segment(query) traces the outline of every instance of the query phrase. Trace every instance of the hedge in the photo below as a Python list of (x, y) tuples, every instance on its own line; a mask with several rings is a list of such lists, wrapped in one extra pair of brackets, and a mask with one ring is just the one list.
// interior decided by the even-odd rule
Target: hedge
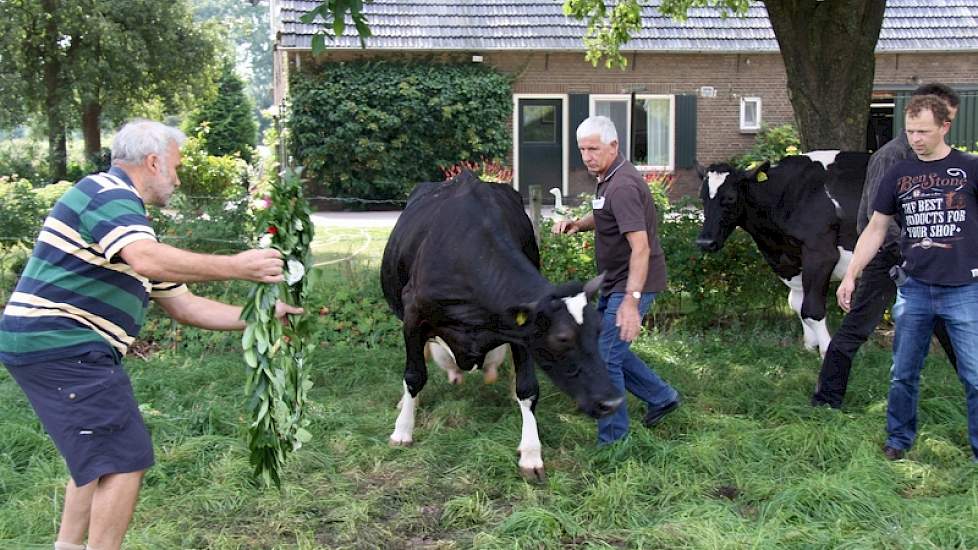
[(404, 199), (417, 182), (442, 180), (442, 169), (462, 161), (502, 158), (509, 152), (511, 139), (508, 126), (512, 110), (511, 79), (489, 67), (469, 64), (415, 63), (387, 61), (359, 61), (326, 63), (293, 75), (290, 86), (291, 102), (288, 125), (290, 133), (289, 146), (296, 163), (303, 166), (313, 194), (378, 199)]

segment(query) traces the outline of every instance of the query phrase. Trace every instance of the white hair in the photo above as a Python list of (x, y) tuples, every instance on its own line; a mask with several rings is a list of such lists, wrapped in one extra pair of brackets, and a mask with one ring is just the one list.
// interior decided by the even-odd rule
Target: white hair
[(182, 131), (158, 122), (145, 119), (133, 119), (125, 124), (114, 137), (112, 144), (111, 156), (113, 162), (122, 162), (128, 164), (139, 164), (148, 156), (152, 154), (166, 158), (170, 142), (175, 143), (178, 148), (185, 142), (186, 136)]
[(583, 121), (578, 127), (576, 133), (578, 142), (583, 138), (598, 134), (603, 144), (609, 144), (618, 140), (618, 136), (615, 125), (610, 118), (603, 116), (591, 116)]

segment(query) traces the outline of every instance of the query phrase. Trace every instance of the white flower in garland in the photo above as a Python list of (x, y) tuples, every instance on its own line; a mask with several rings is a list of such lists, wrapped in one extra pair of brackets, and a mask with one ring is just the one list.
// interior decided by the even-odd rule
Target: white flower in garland
[(297, 232), (301, 232), (303, 229), (303, 224), (301, 220), (301, 219), (296, 218), (294, 222), (293, 227)]
[(259, 240), (258, 247), (264, 249), (270, 247), (272, 241), (273, 235), (269, 233), (265, 233)]
[(301, 280), (305, 274), (305, 268), (303, 263), (294, 259), (289, 259), (287, 262), (287, 269), (286, 282), (290, 287)]

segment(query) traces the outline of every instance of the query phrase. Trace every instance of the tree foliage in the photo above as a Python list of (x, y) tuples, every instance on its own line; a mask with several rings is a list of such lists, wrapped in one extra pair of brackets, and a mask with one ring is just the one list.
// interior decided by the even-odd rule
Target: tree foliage
[[(790, 101), (794, 109), (803, 149), (863, 149), (875, 64), (875, 47), (883, 21), (885, 0), (765, 0), (765, 4), (774, 33), (778, 41), (786, 70)], [(604, 0), (564, 0), (565, 14), (587, 21), (588, 29), (584, 37), (590, 62), (597, 64), (604, 57), (608, 66), (625, 67), (626, 61), (619, 50), (641, 26), (642, 0), (620, 0), (609, 11)], [(749, 5), (749, 0), (662, 0), (658, 8), (661, 13), (679, 20), (685, 19), (688, 9), (696, 7), (717, 8), (723, 16), (745, 14)]]
[(231, 63), (227, 62), (223, 67), (218, 83), (217, 94), (205, 102), (194, 111), (190, 120), (190, 129), (200, 128), (205, 134), (205, 149), (211, 156), (222, 156), (238, 154), (246, 161), (250, 162), (257, 138), (257, 128), (252, 101), (244, 94), (244, 84)]
[(0, 3), (0, 15), (5, 27), (0, 40), (0, 74), (5, 78), (17, 77), (17, 82), (4, 82), (2, 91), (12, 88), (23, 105), (20, 109), (4, 108), (6, 115), (0, 119), (9, 125), (24, 123), (27, 115), (37, 112), (46, 116), (52, 178), (61, 178), (65, 172), (65, 132), (72, 127), (84, 127), (86, 140), (86, 151), (91, 154), (99, 149), (99, 131), (104, 115), (116, 122), (126, 118), (143, 103), (154, 99), (172, 108), (189, 106), (188, 101), (212, 85), (208, 70), (214, 65), (217, 48), (213, 28), (193, 24), (186, 0), (7, 0)]
[(233, 47), (235, 56), (235, 68), (247, 84), (247, 91), (261, 110), (272, 105), (272, 40), (269, 30), (267, 1), (249, 0), (194, 0), (193, 5), (194, 20), (201, 22), (215, 22), (219, 24), (224, 40)]
[(346, 27), (347, 13), (354, 25), (363, 47), (366, 47), (366, 39), (371, 36), (367, 18), (362, 12), (365, 1), (369, 3), (373, 0), (326, 0), (309, 11), (301, 17), (301, 22), (305, 24), (321, 23), (321, 31), (312, 37), (312, 49), (314, 54), (318, 55), (326, 49), (326, 40), (342, 35)]

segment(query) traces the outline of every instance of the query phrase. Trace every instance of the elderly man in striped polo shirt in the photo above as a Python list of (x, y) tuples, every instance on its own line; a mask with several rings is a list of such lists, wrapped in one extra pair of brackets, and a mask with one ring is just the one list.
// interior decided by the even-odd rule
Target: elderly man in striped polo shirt
[[(181, 161), (180, 146), (186, 137), (177, 130), (154, 121), (136, 120), (125, 125), (112, 141), (112, 169), (83, 178), (59, 199), (45, 221), (30, 258), (0, 320), (0, 360), (24, 391), (71, 472), (56, 549), (82, 549), (87, 534), (89, 550), (119, 549), (133, 513), (143, 474), (154, 462), (152, 444), (121, 361), (141, 328), (149, 299), (155, 300), (170, 316), (182, 323), (215, 330), (241, 330), (240, 308), (193, 295), (183, 283), (235, 279), (266, 283), (282, 281), (283, 262), (278, 250), (256, 249), (229, 256), (196, 254), (160, 243), (147, 220), (145, 204), (164, 206), (180, 182), (176, 172)], [(278, 318), (303, 311), (279, 302), (275, 310)]]

